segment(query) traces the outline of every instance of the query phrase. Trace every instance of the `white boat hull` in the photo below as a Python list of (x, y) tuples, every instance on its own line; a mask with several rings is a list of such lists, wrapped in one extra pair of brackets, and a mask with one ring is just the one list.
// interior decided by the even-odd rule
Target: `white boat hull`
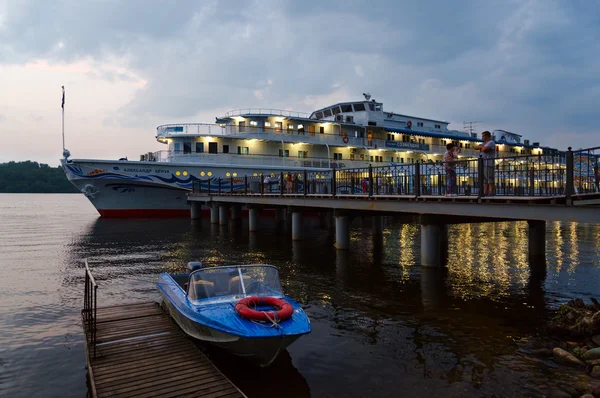
[(234, 176), (234, 188), (243, 189), (244, 176), (255, 177), (266, 172), (278, 174), (282, 172), (293, 171), (293, 168), (229, 165), (211, 165), (175, 163), (120, 161), (90, 160), (74, 160), (67, 162), (63, 160), (62, 164), (67, 177), (90, 201), (102, 217), (126, 217), (189, 216), (190, 212), (186, 194), (191, 191), (194, 181), (200, 180), (206, 182), (210, 178), (215, 190), (218, 178), (229, 181), (230, 176)]

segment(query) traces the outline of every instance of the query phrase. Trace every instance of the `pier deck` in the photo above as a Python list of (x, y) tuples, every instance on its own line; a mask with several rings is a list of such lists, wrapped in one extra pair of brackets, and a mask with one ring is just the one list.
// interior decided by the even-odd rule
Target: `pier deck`
[(96, 308), (95, 318), (95, 337), (91, 332), (90, 323), (83, 320), (86, 340), (86, 355), (90, 380), (90, 390), (93, 397), (200, 397), (221, 398), (246, 397), (243, 393), (229, 381), (163, 311), (157, 303), (144, 303)]

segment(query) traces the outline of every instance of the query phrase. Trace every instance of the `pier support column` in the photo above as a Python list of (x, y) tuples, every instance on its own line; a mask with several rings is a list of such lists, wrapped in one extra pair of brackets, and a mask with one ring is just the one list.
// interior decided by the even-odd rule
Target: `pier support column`
[(241, 219), (241, 206), (239, 205), (233, 205), (231, 208), (231, 220), (234, 221), (240, 221)]
[(421, 228), (421, 264), (425, 267), (442, 267), (445, 263), (448, 244), (448, 228), (446, 224), (442, 224), (436, 223), (434, 219), (430, 216), (420, 216)]
[(274, 209), (275, 215), (274, 213), (276, 223), (279, 223), (285, 220), (286, 210), (286, 209), (282, 207), (278, 207)]
[(214, 203), (213, 202), (210, 206), (210, 218), (211, 224), (218, 224), (219, 222), (219, 213), (218, 206)]
[(222, 225), (227, 225), (228, 223), (228, 211), (229, 209), (227, 205), (219, 205), (219, 224)]
[(383, 235), (383, 216), (373, 216), (372, 219), (372, 232), (373, 236), (379, 236)]
[(201, 218), (201, 203), (195, 201), (190, 203), (191, 207), (190, 212), (191, 218), (192, 220), (196, 220)]
[(546, 259), (545, 255), (546, 249), (546, 222), (537, 220), (528, 220), (528, 224), (529, 228), (528, 233), (528, 237), (529, 261), (532, 272), (540, 273), (541, 272), (545, 272), (546, 264)]
[(336, 241), (335, 245), (338, 250), (349, 250), (350, 246), (350, 220), (348, 215), (342, 214), (336, 214), (335, 217)]
[(304, 228), (303, 221), (304, 221), (302, 212), (296, 209), (292, 210), (292, 240), (296, 241), (303, 240), (303, 232)]
[(259, 217), (259, 215), (260, 209), (254, 207), (250, 207), (249, 210), (248, 216), (249, 220), (249, 231), (252, 232), (258, 231)]

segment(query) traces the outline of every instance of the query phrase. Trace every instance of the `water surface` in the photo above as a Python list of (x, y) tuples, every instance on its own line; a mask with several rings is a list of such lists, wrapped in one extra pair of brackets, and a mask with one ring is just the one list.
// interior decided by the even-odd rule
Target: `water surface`
[(280, 397), (447, 396), (541, 396), (551, 387), (570, 382), (578, 373), (529, 355), (530, 342), (539, 336), (551, 310), (570, 298), (600, 296), (600, 225), (565, 223), (547, 223), (547, 274), (531, 275), (527, 260), (527, 226), (526, 222), (451, 225), (449, 262), (446, 272), (421, 271), (418, 226), (388, 219), (382, 239), (372, 239), (369, 227), (356, 220), (351, 231), (351, 252), (335, 252), (332, 233), (310, 220), (305, 223), (310, 240), (292, 243), (287, 226), (276, 226), (271, 218), (261, 218), (261, 232), (249, 234), (246, 224), (221, 227), (185, 219), (161, 220), (102, 220), (82, 195), (36, 195), (4, 194), (0, 196), (0, 396), (57, 397), (82, 397), (86, 394), (85, 360), (80, 314), (83, 297), (83, 258), (88, 258), (99, 285), (99, 300), (103, 305), (160, 299), (153, 283), (160, 272), (182, 270), (186, 262), (197, 258), (207, 264), (270, 263), (279, 267), (284, 291), (302, 303), (312, 322), (313, 332), (294, 343), (269, 370), (256, 368), (221, 353), (208, 351), (220, 368), (250, 396)]

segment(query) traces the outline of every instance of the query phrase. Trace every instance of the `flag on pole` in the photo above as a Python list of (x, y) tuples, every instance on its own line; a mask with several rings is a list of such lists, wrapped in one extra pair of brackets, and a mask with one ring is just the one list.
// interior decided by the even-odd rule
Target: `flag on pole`
[(65, 90), (63, 85), (62, 87), (62, 102), (61, 106), (63, 110), (64, 109), (65, 101)]

